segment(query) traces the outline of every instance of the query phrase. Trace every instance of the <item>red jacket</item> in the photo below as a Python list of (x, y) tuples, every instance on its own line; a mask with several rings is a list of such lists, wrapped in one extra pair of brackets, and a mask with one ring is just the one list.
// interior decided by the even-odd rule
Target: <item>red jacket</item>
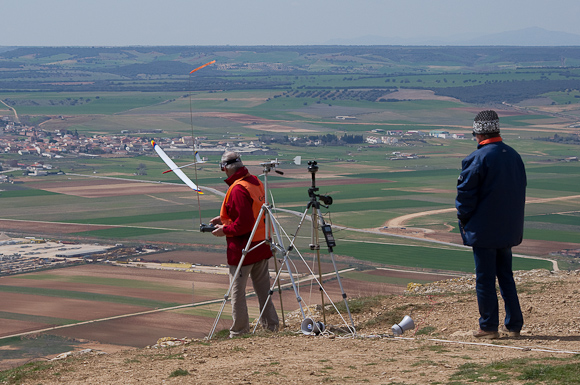
[[(249, 192), (240, 184), (232, 187), (229, 198), (225, 204), (225, 208), (227, 215), (232, 221), (229, 225), (224, 225), (223, 230), (226, 235), (227, 249), (227, 260), (229, 265), (238, 265), (242, 256), (242, 252), (248, 241), (255, 223), (253, 208), (253, 200)], [(249, 265), (271, 257), (272, 253), (269, 244), (264, 243), (246, 255), (243, 265)], [(230, 186), (237, 180), (244, 177), (247, 182), (257, 186), (262, 185), (257, 177), (248, 173), (247, 167), (243, 167), (225, 181)], [(262, 241), (252, 241), (250, 248), (251, 248)], [(263, 216), (261, 220), (265, 220)]]

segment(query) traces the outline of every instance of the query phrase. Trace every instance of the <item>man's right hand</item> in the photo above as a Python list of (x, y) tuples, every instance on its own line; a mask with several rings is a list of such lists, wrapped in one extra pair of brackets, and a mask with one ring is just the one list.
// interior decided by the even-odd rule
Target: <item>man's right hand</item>
[(216, 229), (212, 231), (212, 234), (217, 237), (221, 237), (225, 236), (225, 234), (223, 230), (224, 225), (216, 225)]

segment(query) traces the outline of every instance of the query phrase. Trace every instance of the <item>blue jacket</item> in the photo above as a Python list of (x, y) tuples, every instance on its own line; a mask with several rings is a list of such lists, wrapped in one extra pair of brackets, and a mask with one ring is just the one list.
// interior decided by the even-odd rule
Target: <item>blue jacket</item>
[(525, 196), (525, 192), (527, 181), (524, 165), (520, 156), (514, 149), (503, 143), (500, 137), (490, 143), (478, 145), (478, 149), (466, 157), (462, 162), (462, 170), (457, 183), (456, 205), (462, 238), (465, 245), (487, 248), (505, 248), (515, 246), (521, 243), (523, 236)]

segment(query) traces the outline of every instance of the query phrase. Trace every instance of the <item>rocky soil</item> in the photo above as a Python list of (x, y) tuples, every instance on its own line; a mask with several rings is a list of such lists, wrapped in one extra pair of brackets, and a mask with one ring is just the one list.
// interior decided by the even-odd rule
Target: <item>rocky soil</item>
[[(300, 317), (290, 317), (287, 328), (277, 333), (260, 332), (247, 338), (213, 340), (209, 342), (171, 336), (156, 342), (146, 349), (135, 349), (105, 354), (95, 350), (72, 353), (68, 357), (45, 362), (46, 367), (34, 372), (27, 372), (21, 380), (8, 380), (4, 383), (41, 384), (303, 384), (309, 383), (432, 384), (465, 383), (473, 381), (518, 384), (531, 383), (521, 375), (526, 366), (570, 364), (580, 369), (580, 272), (552, 272), (545, 270), (515, 272), (526, 324), (520, 338), (510, 338), (505, 335), (496, 340), (476, 340), (471, 334), (477, 327), (478, 316), (473, 277), (457, 278), (425, 285), (410, 284), (404, 295), (352, 301), (353, 316), (357, 331), (356, 337), (341, 334), (339, 327), (345, 325), (336, 314), (327, 314), (327, 330), (319, 336), (308, 336), (300, 332)], [(404, 315), (409, 315), (416, 325), (399, 337), (393, 337), (391, 330), (393, 323), (401, 321)]]

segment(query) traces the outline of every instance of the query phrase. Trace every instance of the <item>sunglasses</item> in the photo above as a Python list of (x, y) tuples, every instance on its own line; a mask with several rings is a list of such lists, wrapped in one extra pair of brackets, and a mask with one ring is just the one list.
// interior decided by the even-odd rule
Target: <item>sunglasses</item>
[(220, 167), (221, 171), (225, 171), (225, 167), (230, 164), (236, 163), (241, 161), (241, 159), (239, 157), (237, 158), (226, 161), (220, 163)]

